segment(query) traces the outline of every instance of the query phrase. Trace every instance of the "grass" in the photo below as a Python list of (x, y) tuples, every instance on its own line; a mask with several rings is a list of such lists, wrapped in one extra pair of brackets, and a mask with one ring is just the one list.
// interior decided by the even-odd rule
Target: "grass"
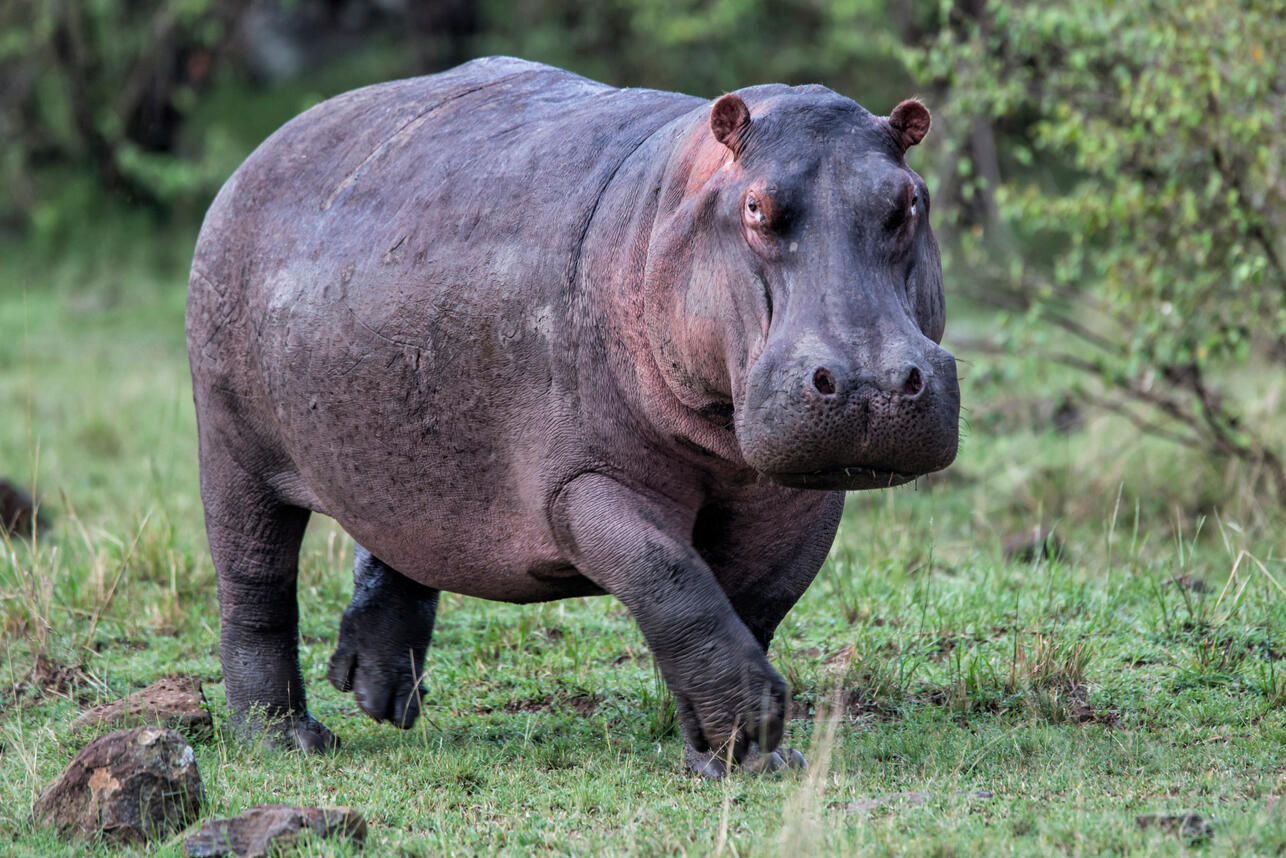
[[(810, 755), (807, 774), (701, 782), (683, 774), (673, 712), (639, 632), (613, 599), (588, 599), (521, 607), (446, 596), (427, 661), (425, 717), (408, 733), (373, 724), (322, 678), (350, 590), (348, 537), (320, 517), (310, 528), (301, 568), (302, 658), (314, 712), (343, 737), (343, 750), (325, 759), (262, 752), (229, 738), (217, 654), (217, 606), (197, 494), (194, 434), (182, 336), (183, 264), (193, 236), (179, 228), (132, 251), (130, 224), (101, 230), (103, 244), (56, 261), (0, 255), (0, 473), (38, 490), (51, 523), (34, 544), (5, 543), (0, 564), (0, 855), (118, 855), (105, 845), (67, 844), (31, 824), (31, 802), (87, 739), (69, 726), (80, 710), (180, 672), (204, 681), (217, 733), (196, 747), (212, 817), (268, 802), (354, 805), (370, 822), (368, 854), (775, 855), (1266, 855), (1286, 852), (1286, 768), (1286, 545), (1281, 513), (1237, 488), (1239, 475), (1135, 434), (1110, 417), (1086, 415), (1083, 428), (1062, 436), (1044, 426), (1041, 402), (1059, 379), (1034, 361), (964, 350), (969, 432), (952, 471), (912, 488), (852, 496), (839, 539), (818, 580), (782, 626), (772, 655), (797, 698), (787, 741)], [(1136, 824), (1136, 815), (1195, 811), (1214, 825), (1205, 839)], [(1008, 536), (1051, 527), (1061, 548), (1052, 558), (1006, 559)], [(949, 335), (962, 343), (986, 334), (989, 318), (957, 311)], [(62, 668), (47, 685), (26, 682), (38, 655)], [(926, 793), (855, 812), (851, 802), (899, 793)], [(349, 855), (346, 847), (314, 842), (310, 854)], [(142, 852), (181, 855), (177, 837)], [(1257, 378), (1280, 393), (1283, 378)]]

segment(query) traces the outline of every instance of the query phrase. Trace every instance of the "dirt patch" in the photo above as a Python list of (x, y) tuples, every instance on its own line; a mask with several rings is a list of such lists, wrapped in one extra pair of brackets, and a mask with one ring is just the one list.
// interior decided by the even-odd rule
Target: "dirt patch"
[[(832, 694), (823, 711), (825, 713), (842, 713), (850, 722), (865, 718), (873, 718), (883, 721), (894, 720), (899, 714), (898, 708), (887, 701), (879, 700), (863, 690), (847, 689)], [(817, 717), (819, 708), (816, 701), (805, 698), (791, 699), (787, 706), (786, 721), (812, 720)]]
[(542, 697), (511, 701), (503, 707), (504, 711), (511, 714), (556, 711), (562, 709), (570, 709), (582, 717), (592, 717), (597, 711), (602, 699), (597, 694), (589, 693), (571, 694), (567, 693), (547, 694)]
[(600, 701), (597, 695), (587, 694), (570, 698), (564, 701), (568, 705), (583, 717), (590, 717), (597, 711)]
[(11, 689), (12, 699), (32, 702), (49, 697), (60, 697), (66, 699), (73, 699), (81, 706), (90, 698), (80, 690), (97, 684), (80, 666), (62, 665), (40, 653), (31, 668)]
[(1121, 721), (1121, 712), (1111, 709), (1098, 709), (1085, 702), (1081, 701), (1074, 704), (1070, 711), (1071, 720), (1079, 724), (1095, 724), (1112, 729), (1125, 729)]

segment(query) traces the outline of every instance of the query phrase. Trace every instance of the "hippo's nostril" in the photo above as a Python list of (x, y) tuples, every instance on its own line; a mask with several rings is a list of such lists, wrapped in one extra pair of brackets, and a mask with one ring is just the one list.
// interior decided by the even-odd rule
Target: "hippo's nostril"
[(918, 367), (912, 366), (907, 373), (901, 389), (901, 394), (906, 397), (911, 398), (917, 397), (924, 390), (924, 384), (922, 374)]
[(812, 380), (815, 389), (824, 396), (831, 396), (835, 394), (836, 390), (836, 383), (833, 375), (826, 367), (820, 367), (815, 370)]

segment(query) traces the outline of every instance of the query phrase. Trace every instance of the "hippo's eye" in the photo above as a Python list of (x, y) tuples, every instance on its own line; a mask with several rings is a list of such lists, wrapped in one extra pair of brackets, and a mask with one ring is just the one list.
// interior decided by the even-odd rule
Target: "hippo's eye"
[(745, 216), (748, 222), (754, 225), (761, 225), (765, 222), (765, 217), (762, 206), (756, 196), (752, 193), (747, 195), (745, 203)]
[(920, 196), (919, 189), (908, 183), (903, 188), (895, 204), (890, 210), (885, 222), (886, 228), (905, 238), (907, 228), (916, 220), (920, 202)]

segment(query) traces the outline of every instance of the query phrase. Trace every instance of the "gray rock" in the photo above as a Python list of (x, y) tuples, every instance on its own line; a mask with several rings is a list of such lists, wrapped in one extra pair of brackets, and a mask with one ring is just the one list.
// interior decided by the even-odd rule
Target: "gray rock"
[(56, 827), (64, 834), (86, 837), (102, 836), (120, 843), (144, 843), (179, 831), (197, 818), (205, 795), (192, 747), (177, 732), (156, 727), (142, 727), (114, 732), (96, 739), (76, 755), (63, 774), (43, 791), (32, 809), (36, 823)]
[(206, 706), (200, 682), (188, 676), (163, 679), (121, 700), (97, 706), (85, 712), (72, 725), (77, 728), (85, 728), (108, 724), (119, 727), (146, 725), (158, 726), (178, 731), (194, 741), (206, 739), (213, 734), (213, 720)]
[(255, 807), (236, 817), (209, 821), (185, 841), (185, 854), (193, 858), (215, 858), (219, 856), (234, 856), (238, 858), (255, 858), (285, 851), (295, 846), (304, 831), (312, 832), (312, 836), (346, 838), (360, 845), (365, 839), (366, 825), (361, 813), (347, 807), (308, 808), (283, 805), (264, 805)]

